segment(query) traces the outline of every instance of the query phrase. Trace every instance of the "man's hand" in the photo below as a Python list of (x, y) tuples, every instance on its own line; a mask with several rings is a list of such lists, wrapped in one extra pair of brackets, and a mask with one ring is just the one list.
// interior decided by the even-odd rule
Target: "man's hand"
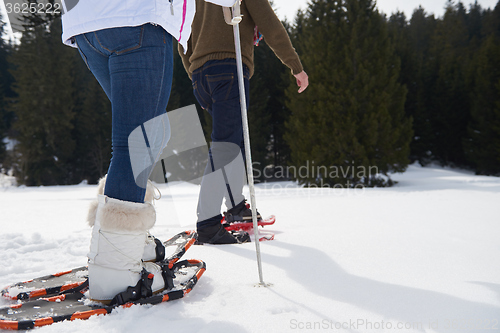
[(308, 75), (304, 72), (306, 71), (303, 71), (298, 74), (294, 75), (297, 81), (297, 85), (301, 88), (298, 91), (298, 93), (302, 93), (308, 86), (309, 85), (308, 80)]

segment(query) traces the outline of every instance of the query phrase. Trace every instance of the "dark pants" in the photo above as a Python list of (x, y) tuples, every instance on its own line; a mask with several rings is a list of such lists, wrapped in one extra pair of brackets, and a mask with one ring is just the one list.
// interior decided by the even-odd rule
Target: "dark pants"
[[(221, 216), (220, 211), (223, 198), (226, 197), (226, 205), (228, 210), (245, 199), (242, 192), (245, 179), (243, 131), (237, 70), (235, 59), (209, 61), (202, 67), (193, 72), (192, 79), (194, 94), (199, 103), (212, 116), (212, 131), (211, 135), (212, 143), (209, 162), (207, 165), (201, 187), (198, 205), (198, 229), (213, 225), (220, 222)], [(249, 104), (249, 72), (248, 67), (244, 65), (244, 75), (247, 109)]]

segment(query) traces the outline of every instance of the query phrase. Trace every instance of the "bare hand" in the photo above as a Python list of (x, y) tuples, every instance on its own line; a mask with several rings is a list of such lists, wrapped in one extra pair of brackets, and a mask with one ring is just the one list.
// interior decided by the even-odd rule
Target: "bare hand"
[(309, 84), (308, 79), (308, 75), (304, 72), (306, 71), (303, 71), (298, 74), (294, 75), (297, 81), (297, 85), (301, 88), (298, 91), (298, 93), (302, 93), (308, 86)]

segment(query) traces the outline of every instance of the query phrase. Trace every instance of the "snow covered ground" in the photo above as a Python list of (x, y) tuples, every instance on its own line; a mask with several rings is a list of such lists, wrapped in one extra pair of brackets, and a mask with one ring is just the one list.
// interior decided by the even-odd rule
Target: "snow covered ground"
[[(261, 243), (264, 279), (271, 287), (255, 287), (259, 282), (254, 244), (215, 246), (193, 246), (185, 257), (204, 259), (208, 268), (195, 289), (184, 299), (155, 306), (137, 306), (81, 321), (59, 323), (36, 330), (40, 332), (249, 332), (283, 332), (306, 331), (345, 332), (463, 332), (500, 331), (500, 178), (478, 176), (462, 171), (412, 165), (405, 174), (393, 176), (399, 183), (394, 188), (355, 190), (326, 190), (301, 188), (292, 183), (260, 184), (257, 191), (258, 208), (261, 213), (277, 215), (276, 225), (263, 229), (263, 233), (275, 233), (275, 240)], [(0, 187), (0, 286), (84, 265), (91, 231), (84, 223), (88, 204), (95, 197), (96, 185), (47, 187)], [(182, 230), (195, 228), (195, 210), (198, 187), (179, 183), (173, 186), (160, 185), (163, 196), (156, 204), (158, 220), (152, 234), (164, 240)], [(13, 304), (7, 300), (0, 300), (0, 305)]]

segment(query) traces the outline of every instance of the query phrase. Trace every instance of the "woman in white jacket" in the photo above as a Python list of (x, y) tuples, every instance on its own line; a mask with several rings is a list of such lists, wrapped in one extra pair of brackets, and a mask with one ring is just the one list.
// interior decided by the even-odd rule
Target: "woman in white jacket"
[[(97, 200), (91, 206), (88, 220), (93, 229), (89, 255), (89, 290), (91, 299), (107, 303), (127, 302), (127, 297), (140, 297), (146, 295), (134, 295), (125, 292), (129, 286), (150, 293), (163, 290), (162, 267), (145, 260), (156, 260), (155, 246), (148, 235), (148, 230), (155, 224), (156, 216), (150, 191), (146, 191), (148, 176), (159, 154), (168, 141), (170, 129), (166, 115), (166, 108), (171, 88), (173, 64), (172, 36), (185, 46), (189, 38), (195, 7), (194, 0), (73, 0), (65, 2), (63, 17), (63, 42), (78, 48), (83, 59), (102, 87), (112, 104), (112, 142), (113, 154), (107, 177), (101, 181)], [(151, 273), (155, 276), (151, 287), (144, 282)]]

